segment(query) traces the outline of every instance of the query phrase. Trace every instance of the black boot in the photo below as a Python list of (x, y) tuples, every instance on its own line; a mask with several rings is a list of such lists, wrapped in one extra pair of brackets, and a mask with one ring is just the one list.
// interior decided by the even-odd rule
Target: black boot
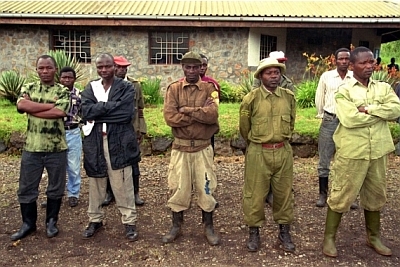
[(328, 183), (328, 177), (319, 177), (319, 198), (317, 202), (316, 201), (316, 206), (319, 207), (324, 207), (326, 203), (327, 199)]
[(279, 239), (282, 243), (283, 247), (283, 250), (287, 252), (294, 252), (295, 250), (295, 246), (292, 242), (291, 240), (290, 229), (290, 225), (288, 224), (279, 224), (280, 233), (279, 234)]
[(248, 251), (253, 252), (254, 252), (258, 251), (260, 243), (259, 227), (249, 227), (249, 238), (247, 244)]
[(125, 225), (126, 234), (126, 238), (131, 242), (139, 240), (138, 239), (138, 233), (136, 227), (136, 225)]
[(169, 233), (163, 236), (162, 241), (164, 243), (170, 243), (174, 241), (181, 233), (181, 228), (183, 221), (183, 211), (179, 212), (172, 212), (172, 219), (173, 225)]
[(62, 199), (52, 199), (48, 198), (47, 200), (46, 215), (46, 233), (48, 238), (50, 238), (55, 237), (58, 233), (59, 231), (57, 227), (58, 216), (60, 209), (62, 201)]
[(216, 245), (218, 245), (220, 241), (220, 239), (218, 235), (214, 233), (213, 222), (213, 212), (205, 212), (203, 209), (202, 211), (202, 220), (205, 226), (204, 230), (208, 243), (213, 246)]
[(139, 175), (136, 175), (134, 176), (133, 177), (134, 191), (135, 203), (137, 206), (141, 206), (144, 205), (145, 202), (140, 198), (139, 193)]
[(20, 206), (22, 218), (23, 223), (19, 231), (11, 235), (11, 240), (14, 241), (21, 239), (25, 237), (36, 230), (37, 210), (37, 205), (35, 200), (34, 202), (26, 204), (27, 203), (20, 203)]
[(107, 179), (107, 186), (106, 193), (106, 197), (102, 204), (102, 206), (107, 206), (112, 203), (115, 199), (114, 196), (109, 179)]

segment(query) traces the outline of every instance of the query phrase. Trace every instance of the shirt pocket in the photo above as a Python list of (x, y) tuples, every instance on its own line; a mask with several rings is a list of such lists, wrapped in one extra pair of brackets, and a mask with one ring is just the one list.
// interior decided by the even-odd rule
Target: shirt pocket
[(282, 115), (281, 118), (281, 128), (282, 134), (287, 135), (291, 134), (290, 133), (290, 125), (291, 119), (290, 115)]
[(252, 123), (252, 133), (254, 137), (260, 137), (268, 135), (272, 126), (273, 125), (269, 125), (269, 121), (268, 118), (253, 118)]

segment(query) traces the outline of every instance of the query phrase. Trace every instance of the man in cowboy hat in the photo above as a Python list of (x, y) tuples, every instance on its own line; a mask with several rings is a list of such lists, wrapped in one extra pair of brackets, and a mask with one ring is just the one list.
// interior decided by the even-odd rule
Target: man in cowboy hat
[(266, 58), (260, 62), (254, 77), (260, 79), (261, 85), (249, 93), (244, 97), (240, 107), (240, 118), (239, 122), (240, 132), (247, 143), (247, 149), (245, 159), (245, 171), (243, 195), (243, 207), (245, 223), (249, 226), (249, 239), (247, 245), (248, 250), (252, 252), (258, 251), (260, 242), (259, 227), (263, 225), (265, 219), (264, 206), (265, 200), (271, 185), (274, 192), (274, 201), (272, 206), (273, 218), (279, 225), (280, 231), (278, 237), (285, 251), (294, 252), (296, 247), (291, 240), (290, 231), (290, 225), (293, 220), (293, 209), (294, 201), (292, 189), (293, 181), (293, 162), (292, 149), (289, 143), (294, 127), (296, 114), (296, 104), (293, 92), (279, 86), (279, 82), (286, 69), (285, 65), (272, 58)]
[[(285, 88), (289, 89), (293, 92), (295, 91), (295, 87), (293, 82), (286, 75), (282, 74), (281, 77), (279, 86)], [(269, 53), (269, 58), (273, 58), (278, 60), (279, 63), (286, 64), (284, 63), (288, 60), (287, 59), (285, 56), (284, 52), (280, 51), (273, 51)], [(261, 81), (257, 78), (255, 78), (253, 82), (253, 87), (256, 88), (260, 86), (261, 85)]]

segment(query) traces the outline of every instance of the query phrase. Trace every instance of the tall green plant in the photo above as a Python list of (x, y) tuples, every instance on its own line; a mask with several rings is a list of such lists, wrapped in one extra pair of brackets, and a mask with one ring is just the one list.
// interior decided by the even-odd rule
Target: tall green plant
[(242, 91), (241, 87), (237, 86), (238, 85), (233, 85), (228, 82), (224, 80), (220, 80), (222, 81), (218, 81), (218, 82), (220, 86), (220, 101), (226, 103), (236, 103), (241, 102), (242, 98), (243, 98), (244, 94)]
[[(85, 73), (82, 65), (74, 58), (69, 54), (69, 55), (66, 54), (64, 50), (52, 50), (47, 53), (55, 59), (58, 70), (59, 71), (64, 67), (68, 66), (74, 69), (76, 73), (77, 77), (76, 82), (77, 82), (81, 81), (84, 77)], [(57, 72), (56, 75), (56, 82), (60, 83), (59, 82), (59, 72)]]
[(241, 76), (241, 80), (240, 87), (244, 94), (245, 95), (251, 91), (253, 90), (254, 77), (254, 73), (250, 71), (244, 71)]
[(386, 82), (392, 86), (394, 86), (399, 80), (396, 76), (392, 76), (388, 73), (386, 69), (384, 70), (378, 71), (374, 71), (371, 76), (371, 79), (377, 80), (379, 81)]
[(4, 71), (1, 73), (0, 80), (0, 96), (4, 97), (6, 99), (15, 104), (16, 103), (22, 87), (26, 80), (19, 72), (12, 70), (8, 70), (10, 71)]
[(160, 89), (161, 79), (157, 77), (158, 78), (150, 79), (146, 79), (142, 81), (141, 82), (144, 98), (146, 104), (155, 105), (164, 103), (163, 102), (163, 98), (160, 92)]
[(296, 96), (297, 103), (298, 107), (302, 108), (306, 108), (315, 107), (315, 97), (319, 79), (315, 77), (316, 78), (304, 80), (299, 84), (297, 85)]

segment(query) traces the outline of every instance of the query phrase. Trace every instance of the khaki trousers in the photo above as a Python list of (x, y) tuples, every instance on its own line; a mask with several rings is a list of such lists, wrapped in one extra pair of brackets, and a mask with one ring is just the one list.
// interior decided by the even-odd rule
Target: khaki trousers
[(100, 178), (95, 178), (89, 177), (89, 203), (88, 214), (90, 222), (101, 222), (104, 218), (104, 212), (102, 209), (102, 203), (106, 196), (107, 179), (109, 179), (116, 200), (116, 204), (122, 216), (121, 217), (122, 223), (128, 225), (135, 225), (137, 220), (137, 216), (134, 198), (134, 190), (132, 176), (132, 167), (128, 166), (122, 169), (113, 170), (111, 166), (109, 153), (107, 136), (103, 136), (104, 155), (107, 163), (108, 173), (108, 177)]
[(386, 179), (387, 155), (384, 156), (378, 159), (371, 160), (353, 159), (344, 158), (337, 154), (332, 168), (331, 175), (332, 184), (327, 202), (331, 210), (340, 213), (349, 211), (351, 205), (356, 199), (358, 194), (360, 194), (360, 203), (361, 207), (369, 211), (380, 211), (386, 202), (387, 198), (386, 191)]
[(216, 176), (213, 170), (213, 150), (210, 144), (208, 147), (200, 151), (192, 153), (183, 152), (173, 149), (171, 153), (171, 160), (169, 166), (168, 179), (168, 183), (170, 195), (167, 205), (174, 212), (178, 212), (189, 209), (192, 195), (192, 189), (194, 189), (198, 199), (197, 203), (200, 208), (208, 213), (215, 209), (216, 201), (212, 195), (216, 188), (217, 184)]
[(250, 227), (259, 227), (263, 225), (265, 221), (265, 201), (271, 185), (273, 196), (273, 204), (272, 209), (274, 221), (280, 224), (288, 224), (292, 223), (294, 217), (293, 213), (294, 199), (292, 190), (293, 184), (293, 154), (292, 149), (289, 143), (285, 141), (285, 146), (277, 149), (264, 149), (261, 144), (250, 143), (247, 149), (245, 159), (245, 172), (243, 194), (243, 203), (244, 221)]

